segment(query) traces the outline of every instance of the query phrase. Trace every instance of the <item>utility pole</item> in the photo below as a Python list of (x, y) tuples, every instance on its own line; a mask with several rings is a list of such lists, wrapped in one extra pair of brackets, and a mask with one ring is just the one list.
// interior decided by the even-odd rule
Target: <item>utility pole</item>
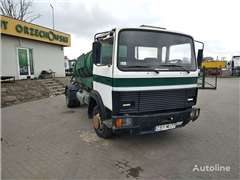
[(52, 13), (53, 25), (53, 31), (54, 29), (54, 9), (52, 5), (50, 3), (50, 5), (52, 9)]

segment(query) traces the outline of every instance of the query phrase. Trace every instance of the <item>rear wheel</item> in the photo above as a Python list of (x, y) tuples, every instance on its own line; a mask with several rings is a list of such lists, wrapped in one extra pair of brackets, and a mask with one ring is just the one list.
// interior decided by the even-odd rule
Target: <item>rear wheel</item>
[(75, 107), (79, 107), (80, 105), (80, 101), (76, 100), (74, 100), (74, 105)]
[(68, 108), (71, 108), (75, 106), (74, 100), (69, 100), (68, 96), (69, 92), (67, 89), (66, 96), (66, 104)]
[(107, 138), (111, 136), (113, 134), (112, 129), (107, 127), (101, 120), (100, 111), (96, 105), (93, 110), (92, 116), (93, 118), (93, 126), (95, 130), (95, 131), (99, 137), (103, 138)]

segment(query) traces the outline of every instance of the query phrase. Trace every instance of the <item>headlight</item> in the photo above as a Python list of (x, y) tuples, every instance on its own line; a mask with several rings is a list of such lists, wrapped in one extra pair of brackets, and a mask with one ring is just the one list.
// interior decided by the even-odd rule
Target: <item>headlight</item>
[(124, 118), (120, 118), (116, 119), (116, 127), (120, 127), (133, 126), (133, 119), (128, 117)]
[(131, 118), (124, 118), (122, 122), (122, 126), (133, 126), (133, 119)]
[(196, 110), (192, 110), (190, 113), (190, 117), (191, 119), (196, 118), (199, 116), (199, 109), (194, 109)]
[(192, 110), (190, 113), (190, 117), (192, 120), (195, 116), (195, 110)]

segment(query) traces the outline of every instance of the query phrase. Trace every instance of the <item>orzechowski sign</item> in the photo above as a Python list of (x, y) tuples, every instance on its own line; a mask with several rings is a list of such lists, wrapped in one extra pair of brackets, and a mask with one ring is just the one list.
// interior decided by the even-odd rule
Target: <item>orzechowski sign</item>
[(30, 39), (49, 43), (58, 44), (64, 46), (71, 46), (71, 36), (68, 34), (54, 30), (40, 26), (15, 19), (5, 16), (0, 15), (0, 21), (1, 33), (4, 34)]

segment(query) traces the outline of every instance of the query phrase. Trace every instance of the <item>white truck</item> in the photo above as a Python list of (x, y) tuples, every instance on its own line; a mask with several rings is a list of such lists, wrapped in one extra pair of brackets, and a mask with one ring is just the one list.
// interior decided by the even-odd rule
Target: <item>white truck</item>
[(229, 70), (229, 74), (232, 76), (240, 76), (240, 55), (234, 55), (233, 57), (232, 55), (232, 60), (230, 62)]
[(97, 33), (94, 37), (93, 47), (91, 51), (78, 57), (73, 69), (73, 77), (76, 81), (71, 85), (67, 85), (65, 89), (66, 103), (69, 108), (84, 104), (88, 104), (88, 115), (92, 120), (95, 131), (99, 137), (104, 138), (110, 137), (114, 133), (124, 133), (122, 132), (144, 134), (151, 133), (183, 127), (191, 121), (195, 121), (198, 117), (200, 113), (200, 108), (193, 107), (197, 102), (198, 90), (197, 86), (198, 76), (198, 68), (201, 64), (203, 52), (203, 48), (198, 50), (198, 54), (196, 59), (194, 40), (192, 36), (177, 32), (167, 30), (163, 28), (142, 25), (139, 27), (125, 27), (115, 28), (109, 31)]

